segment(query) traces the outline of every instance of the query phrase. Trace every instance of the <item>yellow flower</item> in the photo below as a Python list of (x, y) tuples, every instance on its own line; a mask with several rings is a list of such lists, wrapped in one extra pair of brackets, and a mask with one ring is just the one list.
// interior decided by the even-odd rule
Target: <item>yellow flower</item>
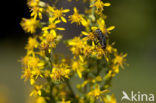
[(47, 49), (50, 54), (51, 52), (51, 50), (56, 47), (56, 45), (62, 38), (62, 36), (61, 35), (57, 35), (53, 33), (46, 30), (45, 30), (42, 36), (39, 37), (41, 41), (40, 46), (40, 50), (45, 51), (46, 50), (47, 52)]
[(73, 39), (68, 41), (68, 45), (72, 47), (71, 48), (70, 50), (71, 50), (73, 54), (78, 55), (82, 53), (82, 51), (83, 53), (82, 48), (84, 48), (84, 42), (79, 38), (81, 37), (77, 37), (73, 38)]
[(33, 18), (28, 19), (24, 18), (23, 17), (21, 22), (22, 23), (20, 23), (23, 28), (26, 32), (35, 33), (36, 31), (36, 29), (38, 25), (39, 21)]
[(50, 30), (50, 34), (51, 33), (54, 35), (56, 35), (56, 30), (66, 30), (63, 28), (58, 27), (55, 25), (61, 22), (60, 20), (55, 20), (55, 18), (50, 17), (49, 19), (49, 23), (51, 23), (47, 26), (49, 27), (43, 27), (42, 30), (45, 31)]
[(38, 68), (42, 69), (44, 65), (44, 62), (39, 59), (40, 58), (36, 57), (29, 56), (28, 55), (26, 56), (22, 59), (22, 61), (25, 67), (33, 69)]
[(54, 10), (56, 9), (51, 9), (53, 13), (54, 18), (60, 19), (60, 17), (62, 21), (66, 23), (67, 22), (65, 18), (63, 17), (65, 16), (64, 13), (66, 13), (70, 11), (69, 9), (62, 9), (62, 7), (59, 11), (59, 9)]
[(41, 96), (41, 89), (44, 87), (41, 85), (36, 85), (35, 84), (34, 89), (30, 94), (30, 96), (34, 96), (32, 95), (37, 96)]
[(38, 7), (34, 7), (32, 8), (31, 9), (32, 13), (31, 14), (32, 17), (34, 17), (34, 19), (38, 19), (37, 18), (38, 15), (41, 20), (42, 18), (42, 16), (43, 8)]
[[(97, 21), (98, 27), (103, 33), (104, 34), (109, 33), (110, 35), (110, 31), (114, 29), (115, 27), (116, 26), (111, 26), (107, 28), (106, 27), (105, 20), (101, 18), (100, 17)], [(97, 28), (96, 27), (96, 29), (97, 29)]]
[(86, 55), (84, 56), (90, 55), (92, 47), (93, 46), (88, 45), (87, 43), (88, 37), (86, 37), (82, 39), (80, 37), (77, 37), (73, 38), (74, 39), (68, 41), (68, 45), (71, 46), (70, 50), (71, 50), (73, 54), (78, 56), (78, 55), (82, 54), (80, 55)]
[[(50, 33), (47, 31), (48, 32), (43, 34), (46, 39), (47, 42), (51, 42), (54, 41), (55, 37), (56, 39), (56, 35), (52, 33)], [(45, 30), (45, 32), (46, 32), (46, 31)]]
[(90, 5), (90, 7), (96, 7), (96, 11), (99, 15), (103, 10), (104, 6), (110, 6), (112, 4), (108, 3), (103, 3), (103, 1), (101, 0), (95, 0), (94, 4)]
[(52, 79), (52, 80), (56, 81), (60, 81), (65, 79), (63, 78), (69, 78), (70, 73), (70, 69), (68, 69), (68, 65), (63, 63), (61, 64), (54, 65), (54, 67), (52, 69), (52, 74), (51, 72), (50, 76)]
[(102, 77), (101, 76), (97, 76), (96, 79), (97, 83), (98, 82), (102, 81)]
[(127, 54), (123, 54), (125, 55), (121, 54), (119, 55), (115, 54), (115, 58), (113, 60), (114, 65), (115, 64), (119, 64), (123, 69), (123, 63), (127, 60), (124, 58), (128, 55)]
[(29, 5), (27, 6), (34, 7), (38, 6), (38, 5), (40, 1), (41, 0), (28, 0), (27, 4)]
[(53, 80), (56, 81), (65, 80), (62, 78), (66, 77), (64, 78), (69, 78), (69, 76), (70, 70), (68, 69), (64, 69), (54, 68), (53, 67), (52, 74), (50, 75)]
[(25, 48), (28, 50), (32, 49), (37, 48), (39, 44), (37, 40), (36, 39), (36, 38), (29, 37), (28, 39), (28, 43)]
[(22, 79), (25, 78), (24, 81), (28, 81), (26, 80), (30, 79), (31, 75), (31, 71), (29, 67), (28, 69), (24, 69), (24, 73), (21, 77)]
[(81, 61), (73, 61), (72, 64), (72, 69), (77, 72), (77, 73), (80, 79), (81, 77), (82, 79), (82, 72), (86, 69), (84, 67), (85, 63)]
[(119, 65), (115, 65), (112, 67), (113, 71), (113, 72), (118, 73), (119, 73)]
[(113, 44), (111, 45), (108, 44), (106, 47), (106, 51), (109, 53), (114, 53), (112, 52), (116, 53), (117, 51), (117, 49), (112, 47)]
[(82, 34), (88, 37), (88, 39), (94, 41), (96, 37), (95, 36), (93, 32), (89, 32), (89, 33), (82, 31)]
[(49, 5), (48, 4), (46, 11), (50, 16), (51, 18), (53, 16), (53, 12), (55, 8), (56, 7), (53, 7)]
[(96, 55), (98, 59), (100, 59), (105, 55), (105, 51), (103, 50), (101, 46), (95, 46), (95, 51), (91, 53), (94, 55)]
[(41, 70), (37, 68), (36, 68), (32, 70), (32, 74), (35, 79), (39, 78), (37, 77), (42, 77), (43, 79), (43, 75), (41, 74)]
[(101, 91), (99, 85), (96, 85), (95, 89), (89, 92), (88, 95), (91, 96), (96, 97), (94, 98), (99, 99), (99, 98), (102, 99), (100, 98), (103, 94), (108, 92), (108, 90), (105, 90)]
[(45, 70), (44, 73), (44, 77), (46, 78), (50, 76), (50, 70)]
[(73, 15), (70, 15), (69, 17), (69, 21), (70, 19), (71, 23), (78, 23), (80, 26), (80, 22), (81, 23), (85, 25), (86, 23), (85, 19), (84, 19), (82, 14), (79, 14), (79, 13), (76, 7), (74, 7), (73, 11), (74, 9), (74, 11)]

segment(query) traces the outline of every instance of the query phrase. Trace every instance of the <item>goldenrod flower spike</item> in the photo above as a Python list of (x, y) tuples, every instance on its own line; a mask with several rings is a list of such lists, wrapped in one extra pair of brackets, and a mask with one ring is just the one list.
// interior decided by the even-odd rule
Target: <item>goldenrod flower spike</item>
[[(20, 24), (26, 32), (32, 34), (28, 39), (28, 41), (25, 47), (26, 51), (26, 55), (21, 59), (23, 72), (21, 78), (25, 81), (29, 80), (32, 90), (29, 96), (36, 96), (36, 102), (39, 103), (95, 103), (98, 101), (108, 103), (117, 103), (115, 97), (110, 89), (111, 85), (111, 80), (120, 72), (120, 68), (124, 68), (125, 63), (127, 54), (119, 53), (117, 49), (113, 47), (115, 43), (110, 43), (109, 35), (116, 26), (107, 26), (105, 21), (107, 17), (103, 14), (104, 12), (104, 7), (110, 6), (110, 3), (104, 3), (103, 0), (88, 0), (90, 6), (88, 9), (85, 9), (86, 13), (79, 13), (79, 10), (75, 7), (73, 8), (73, 15), (68, 16), (69, 22), (66, 18), (66, 14), (72, 10), (68, 9), (59, 8), (59, 9), (55, 6), (60, 0), (55, 0), (56, 2), (52, 0), (52, 4), (49, 2), (37, 0), (28, 0), (28, 5), (31, 11), (30, 18), (23, 18)], [(70, 58), (66, 58), (66, 55), (64, 54), (59, 55), (55, 50), (58, 44), (62, 39), (63, 35), (58, 32), (66, 29), (63, 27), (57, 27), (61, 23), (68, 23), (66, 22), (75, 23), (84, 27), (83, 31), (81, 31), (80, 36), (77, 36), (65, 42), (70, 50), (72, 54)], [(87, 0), (83, 0), (85, 4)], [(76, 84), (77, 88), (74, 87)], [(73, 1), (69, 0), (67, 1)], [(47, 20), (44, 19), (47, 18)]]

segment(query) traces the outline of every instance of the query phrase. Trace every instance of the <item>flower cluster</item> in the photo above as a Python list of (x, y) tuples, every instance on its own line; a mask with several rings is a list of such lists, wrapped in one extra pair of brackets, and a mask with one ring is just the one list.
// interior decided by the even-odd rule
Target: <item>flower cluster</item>
[[(28, 38), (28, 42), (25, 48), (27, 52), (25, 57), (21, 59), (23, 72), (22, 77), (25, 81), (29, 80), (31, 85), (33, 88), (32, 93), (31, 91), (30, 96), (38, 96), (37, 103), (94, 103), (98, 102), (111, 103), (116, 103), (116, 100), (114, 94), (110, 95), (109, 87), (111, 87), (111, 82), (115, 75), (119, 73), (119, 67), (124, 68), (125, 63), (127, 54), (119, 53), (117, 49), (113, 47), (114, 43), (109, 43), (109, 36), (111, 32), (116, 26), (111, 26), (107, 27), (105, 23), (106, 18), (108, 18), (104, 14), (104, 8), (110, 6), (110, 3), (104, 3), (103, 0), (83, 0), (84, 3), (89, 3), (90, 6), (86, 8), (85, 13), (80, 14), (76, 6), (73, 9), (73, 14), (67, 17), (67, 13), (71, 10), (62, 8), (60, 9), (56, 8), (55, 4), (60, 2), (57, 0), (49, 2), (44, 2), (40, 0), (28, 0), (27, 4), (31, 11), (30, 18), (22, 18), (21, 25), (26, 32), (32, 35)], [(67, 22), (74, 23), (77, 25), (80, 25), (84, 27), (84, 29), (79, 36), (67, 41), (66, 43), (72, 53), (73, 57), (69, 58), (65, 58), (65, 56), (59, 56), (55, 51), (55, 49), (62, 38), (62, 35), (58, 32), (66, 29), (62, 27), (58, 27), (58, 24)], [(81, 79), (82, 82), (77, 82), (75, 90), (71, 82), (72, 78)], [(68, 0), (69, 2), (72, 0)]]

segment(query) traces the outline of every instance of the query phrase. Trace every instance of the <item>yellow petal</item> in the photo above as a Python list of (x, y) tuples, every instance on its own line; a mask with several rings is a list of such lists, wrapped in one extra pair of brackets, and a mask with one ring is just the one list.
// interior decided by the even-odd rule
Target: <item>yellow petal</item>
[(51, 49), (48, 49), (48, 53), (51, 53)]
[(58, 30), (65, 30), (65, 28), (55, 28)]
[(94, 31), (98, 29), (97, 27), (91, 27), (91, 30)]
[(127, 53), (122, 56), (125, 57), (128, 55), (128, 54)]
[(110, 6), (112, 4), (108, 3), (104, 3), (104, 6)]
[(86, 32), (82, 31), (82, 34), (85, 35), (90, 35)]
[(30, 83), (32, 86), (35, 82), (35, 80), (34, 79), (30, 79)]
[(95, 45), (94, 41), (93, 40), (92, 42), (93, 48)]
[(64, 9), (63, 12), (66, 13), (70, 11), (69, 9)]
[(61, 22), (60, 20), (57, 20), (53, 23), (56, 24), (57, 24)]
[(83, 26), (88, 26), (88, 25), (87, 21), (83, 18), (82, 18), (81, 22)]
[(49, 29), (49, 27), (43, 27), (42, 30), (44, 31)]
[(107, 28), (107, 31), (110, 31), (114, 29), (115, 27), (116, 26), (111, 26)]
[(79, 57), (82, 62), (84, 61), (83, 57), (80, 55)]
[(76, 7), (74, 7), (74, 12), (77, 13), (78, 12)]
[(61, 17), (61, 20), (66, 23), (68, 21), (63, 17)]
[(82, 74), (78, 69), (77, 71), (79, 78), (82, 78)]
[(41, 91), (39, 89), (38, 94), (40, 97), (41, 95)]
[(39, 18), (42, 19), (42, 13), (39, 13)]

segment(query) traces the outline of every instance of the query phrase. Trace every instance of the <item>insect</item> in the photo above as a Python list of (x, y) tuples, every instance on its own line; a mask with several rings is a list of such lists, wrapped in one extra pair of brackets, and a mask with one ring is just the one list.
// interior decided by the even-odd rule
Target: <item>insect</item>
[(106, 36), (104, 36), (108, 34), (106, 34), (104, 35), (100, 29), (98, 29), (93, 33), (97, 36), (97, 40), (98, 38), (100, 45), (101, 43), (102, 48), (105, 49), (106, 47)]

